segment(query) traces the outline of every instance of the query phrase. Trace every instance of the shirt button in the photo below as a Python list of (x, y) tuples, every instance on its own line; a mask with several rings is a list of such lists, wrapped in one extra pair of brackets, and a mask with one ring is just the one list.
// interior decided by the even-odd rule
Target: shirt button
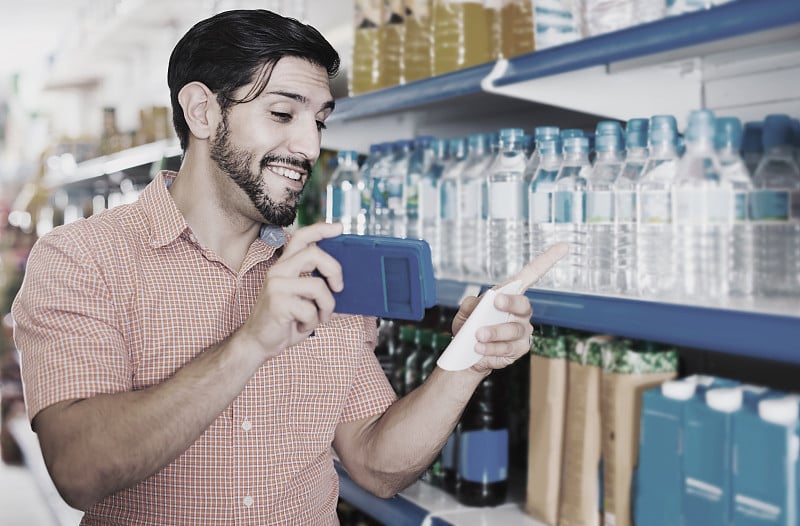
[(253, 497), (248, 495), (249, 496), (245, 496), (243, 500), (243, 504), (247, 507), (251, 507), (253, 505), (254, 501)]
[(252, 425), (251, 421), (247, 420), (246, 420), (242, 422), (241, 428), (245, 431), (249, 431), (252, 429)]

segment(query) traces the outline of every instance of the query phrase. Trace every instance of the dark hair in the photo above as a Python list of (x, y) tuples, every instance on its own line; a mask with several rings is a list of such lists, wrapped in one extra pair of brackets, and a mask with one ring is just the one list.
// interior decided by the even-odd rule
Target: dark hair
[[(177, 43), (170, 57), (167, 78), (171, 99), (174, 126), (183, 151), (188, 147), (189, 131), (177, 95), (185, 85), (194, 81), (203, 82), (215, 95), (224, 113), (233, 104), (251, 101), (258, 97), (268, 83), (270, 70), (282, 58), (288, 56), (303, 58), (326, 69), (329, 77), (336, 76), (340, 63), (339, 55), (327, 40), (313, 27), (266, 10), (233, 10), (220, 13), (197, 23)], [(251, 92), (238, 100), (233, 98), (234, 91), (259, 78)]]

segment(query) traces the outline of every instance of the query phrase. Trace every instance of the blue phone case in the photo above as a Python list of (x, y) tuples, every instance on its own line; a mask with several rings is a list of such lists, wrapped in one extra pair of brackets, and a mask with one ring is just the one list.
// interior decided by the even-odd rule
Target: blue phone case
[(422, 320), (426, 309), (436, 305), (436, 285), (433, 272), (430, 247), (424, 240), (346, 234), (318, 241), (317, 245), (339, 261), (343, 270), (344, 290), (334, 294), (336, 313), (361, 314), (387, 318), (414, 320)]

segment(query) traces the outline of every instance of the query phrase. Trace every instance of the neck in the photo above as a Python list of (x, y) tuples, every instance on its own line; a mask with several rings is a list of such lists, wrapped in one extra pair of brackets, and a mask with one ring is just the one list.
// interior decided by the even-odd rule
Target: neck
[(233, 181), (220, 179), (225, 177), (209, 157), (189, 148), (186, 153), (177, 178), (170, 188), (172, 197), (200, 244), (206, 248), (211, 250), (233, 270), (239, 270), (250, 246), (259, 234), (261, 222), (246, 215), (223, 195), (223, 188), (236, 186)]

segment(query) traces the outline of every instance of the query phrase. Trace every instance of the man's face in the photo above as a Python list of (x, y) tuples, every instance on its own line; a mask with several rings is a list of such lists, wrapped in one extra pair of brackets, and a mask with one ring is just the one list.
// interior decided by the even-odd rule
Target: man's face
[[(333, 109), (327, 73), (324, 68), (295, 57), (284, 57), (274, 66), (268, 84), (260, 96), (251, 102), (231, 105), (211, 140), (211, 158), (246, 196), (249, 203), (241, 203), (241, 195), (222, 184), (223, 196), (227, 206), (244, 206), (245, 214), (257, 220), (280, 226), (289, 226), (294, 220), (300, 195), (311, 174), (311, 170), (319, 155), (321, 134), (324, 122)], [(236, 96), (246, 94), (252, 86), (248, 85), (240, 89)]]

